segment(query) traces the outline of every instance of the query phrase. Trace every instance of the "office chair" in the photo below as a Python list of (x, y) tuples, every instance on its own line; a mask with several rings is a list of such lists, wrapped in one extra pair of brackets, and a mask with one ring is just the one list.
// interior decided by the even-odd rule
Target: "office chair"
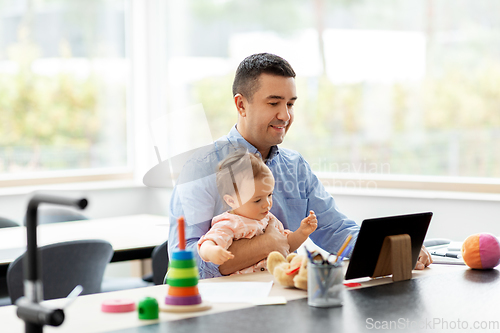
[(156, 285), (160, 285), (163, 284), (164, 280), (168, 267), (169, 258), (168, 257), (168, 249), (167, 245), (168, 241), (166, 241), (160, 245), (155, 247), (152, 253), (152, 267), (153, 273), (143, 277), (143, 281), (152, 282)]
[[(43, 282), (43, 294), (45, 300), (66, 297), (73, 289), (77, 285), (81, 285), (83, 289), (82, 295), (101, 292), (101, 285), (105, 269), (112, 257), (114, 251), (110, 243), (103, 240), (79, 240), (75, 241), (63, 242), (39, 247), (38, 251), (39, 255)], [(24, 288), (23, 259), (26, 253), (19, 257), (9, 265), (7, 272), (7, 283), (10, 297), (13, 305), (19, 297), (24, 296)]]
[(0, 218), (0, 228), (16, 227), (20, 225), (19, 224), (7, 218), (1, 217)]
[[(42, 207), (44, 206), (38, 208), (38, 225), (43, 224), (56, 223), (63, 222), (84, 220), (88, 220), (88, 217), (74, 209), (63, 207)], [(23, 223), (26, 226), (26, 218), (25, 216)]]
[(155, 285), (159, 285), (163, 284), (164, 277), (167, 271), (168, 265), (167, 240), (164, 243), (154, 248), (152, 252), (152, 267), (153, 273), (145, 275), (141, 278), (134, 277), (124, 278), (112, 278), (114, 277), (104, 278), (102, 286), (102, 291), (105, 292), (123, 290), (131, 289), (149, 286), (153, 284)]

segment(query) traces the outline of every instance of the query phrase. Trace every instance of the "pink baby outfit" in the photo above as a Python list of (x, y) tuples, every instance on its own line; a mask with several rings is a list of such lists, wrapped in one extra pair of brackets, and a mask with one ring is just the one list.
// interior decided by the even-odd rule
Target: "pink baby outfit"
[[(249, 239), (255, 236), (262, 235), (267, 227), (269, 222), (272, 220), (276, 221), (276, 226), (281, 233), (286, 236), (292, 231), (288, 230), (285, 230), (282, 224), (273, 214), (269, 213), (266, 217), (261, 220), (256, 220), (237, 215), (227, 212), (225, 212), (217, 216), (212, 219), (211, 229), (203, 236), (200, 239), (198, 243), (198, 252), (202, 243), (207, 240), (210, 240), (227, 250), (234, 240), (245, 238)], [(266, 259), (264, 259), (254, 265), (243, 269), (232, 274), (242, 274), (268, 270), (267, 269), (266, 264)]]

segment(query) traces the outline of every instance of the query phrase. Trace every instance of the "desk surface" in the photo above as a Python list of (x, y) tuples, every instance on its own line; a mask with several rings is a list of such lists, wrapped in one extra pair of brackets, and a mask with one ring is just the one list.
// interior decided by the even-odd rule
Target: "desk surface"
[[(287, 305), (255, 306), (245, 303), (216, 303), (211, 310), (197, 314), (182, 314), (160, 313), (160, 319), (153, 321), (139, 321), (136, 312), (121, 314), (107, 314), (100, 312), (100, 304), (104, 299), (129, 298), (136, 300), (146, 296), (156, 297), (160, 301), (165, 297), (167, 285), (117, 292), (80, 296), (66, 312), (68, 318), (60, 328), (45, 327), (45, 332), (102, 332), (125, 333), (178, 332), (310, 332), (360, 332), (377, 330), (388, 331), (390, 327), (409, 332), (428, 331), (432, 329), (439, 331), (447, 327), (452, 331), (458, 330), (458, 324), (464, 332), (479, 331), (474, 325), (489, 327), (480, 331), (499, 331), (500, 319), (497, 312), (500, 307), (500, 270), (477, 271), (454, 265), (433, 265), (421, 272), (414, 271), (414, 279), (391, 284), (388, 278), (372, 280), (361, 283), (368, 288), (356, 288), (344, 291), (344, 307), (322, 309), (307, 306), (306, 291), (285, 288), (274, 284), (270, 296), (285, 296), (288, 301)], [(16, 317), (14, 306), (0, 308), (1, 332), (23, 332), (23, 322)], [(273, 278), (268, 272), (199, 281), (202, 283), (214, 283), (232, 281), (269, 281)]]
[[(135, 215), (128, 216), (48, 224), (38, 225), (38, 245), (41, 246), (54, 243), (74, 240), (91, 239), (102, 239), (110, 242), (115, 252), (112, 261), (118, 261), (149, 258), (154, 247), (168, 240), (169, 227), (169, 217), (150, 215)], [(22, 226), (11, 228), (0, 228), (0, 266), (6, 266), (26, 251), (26, 228)], [(129, 253), (146, 249), (145, 253)]]

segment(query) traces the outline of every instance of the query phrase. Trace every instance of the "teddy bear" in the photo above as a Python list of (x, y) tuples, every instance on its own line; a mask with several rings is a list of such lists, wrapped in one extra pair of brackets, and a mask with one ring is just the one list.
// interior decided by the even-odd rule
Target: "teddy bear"
[(274, 251), (268, 255), (267, 264), (268, 271), (272, 274), (277, 282), (284, 286), (307, 290), (307, 257), (304, 255), (299, 255), (295, 253), (291, 253), (285, 258), (280, 252)]

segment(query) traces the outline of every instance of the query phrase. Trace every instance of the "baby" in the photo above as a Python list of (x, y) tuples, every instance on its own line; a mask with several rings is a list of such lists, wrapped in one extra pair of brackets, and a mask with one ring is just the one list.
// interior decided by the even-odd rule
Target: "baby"
[[(282, 224), (270, 211), (272, 204), (272, 197), (274, 186), (274, 178), (270, 170), (258, 156), (244, 151), (237, 151), (226, 158), (220, 163), (216, 178), (218, 190), (221, 197), (231, 210), (213, 218), (211, 229), (198, 241), (198, 251), (202, 260), (212, 262), (219, 265), (234, 257), (228, 249), (234, 240), (262, 235), (271, 221), (275, 221), (274, 225), (283, 235), (287, 236), (291, 252), (295, 251), (317, 227), (317, 218), (311, 210), (309, 216), (302, 220), (299, 228), (294, 232), (284, 229)], [(266, 270), (266, 259), (233, 274), (240, 274)]]

